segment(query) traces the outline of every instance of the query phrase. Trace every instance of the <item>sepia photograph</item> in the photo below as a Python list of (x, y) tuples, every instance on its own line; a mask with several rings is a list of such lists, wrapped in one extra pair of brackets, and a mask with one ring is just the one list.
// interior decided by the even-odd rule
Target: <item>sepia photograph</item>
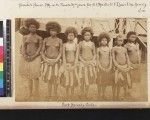
[(65, 101), (70, 102), (79, 101), (112, 102), (143, 102), (148, 101), (148, 89), (147, 66), (147, 18), (15, 18), (15, 63), (15, 102), (54, 102), (52, 101), (60, 102)]

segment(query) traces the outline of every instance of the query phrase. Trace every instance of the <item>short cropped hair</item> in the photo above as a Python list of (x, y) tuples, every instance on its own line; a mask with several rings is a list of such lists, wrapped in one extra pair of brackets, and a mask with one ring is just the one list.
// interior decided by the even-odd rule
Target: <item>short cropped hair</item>
[(50, 32), (48, 31), (52, 30), (56, 30), (58, 34), (59, 33), (61, 32), (61, 28), (60, 24), (54, 21), (51, 22), (48, 22), (46, 25), (46, 31)]
[(30, 26), (31, 25), (35, 25), (38, 30), (40, 26), (40, 25), (38, 21), (32, 18), (25, 20), (25, 25), (28, 29)]

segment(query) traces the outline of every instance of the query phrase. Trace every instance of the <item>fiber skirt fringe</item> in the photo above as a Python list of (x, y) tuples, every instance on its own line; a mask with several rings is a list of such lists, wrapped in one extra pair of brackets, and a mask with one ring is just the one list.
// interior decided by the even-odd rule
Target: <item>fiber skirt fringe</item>
[(96, 82), (97, 75), (96, 70), (96, 64), (92, 63), (94, 64), (86, 65), (81, 62), (80, 61), (79, 68), (79, 73), (80, 83), (84, 83), (86, 85), (97, 83)]
[[(76, 87), (77, 85), (81, 85), (80, 84), (78, 73), (77, 66), (74, 66), (68, 63), (67, 64), (66, 66), (62, 65), (59, 72), (59, 76), (61, 80), (61, 85), (65, 87), (66, 86), (67, 86), (74, 87), (72, 86)], [(72, 67), (72, 69), (68, 69), (71, 68)]]
[(33, 61), (29, 62), (26, 61), (23, 57), (24, 56), (21, 56), (19, 66), (19, 74), (23, 77), (27, 79), (36, 79), (40, 77), (40, 73), (41, 63), (41, 57), (40, 56), (36, 57)]
[(59, 72), (60, 64), (61, 64), (60, 61), (54, 64), (55, 65), (50, 65), (46, 62), (43, 61), (42, 63), (41, 70), (41, 76), (42, 78), (45, 82), (50, 81), (52, 83), (57, 83), (57, 85), (59, 81), (57, 80)]

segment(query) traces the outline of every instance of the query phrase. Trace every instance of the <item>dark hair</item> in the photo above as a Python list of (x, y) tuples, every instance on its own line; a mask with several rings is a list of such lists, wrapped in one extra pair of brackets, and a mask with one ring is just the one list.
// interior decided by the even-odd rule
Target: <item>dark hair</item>
[(109, 34), (104, 32), (100, 34), (97, 39), (98, 43), (100, 43), (103, 38), (106, 38), (107, 40), (107, 46), (110, 41), (111, 40)]
[(131, 31), (127, 33), (127, 41), (131, 35), (136, 35), (136, 32), (132, 31)]
[(83, 37), (86, 32), (90, 32), (93, 37), (94, 32), (93, 34), (93, 29), (89, 27), (85, 27), (81, 32), (81, 34)]
[(122, 34), (118, 34), (120, 35), (117, 35), (116, 40), (118, 40), (118, 38), (123, 38), (124, 41), (123, 35)]
[(61, 28), (60, 24), (54, 21), (50, 22), (49, 21), (46, 25), (46, 31), (48, 31), (48, 32), (52, 29), (57, 31), (57, 33), (60, 33), (61, 32)]
[(77, 30), (73, 27), (68, 27), (65, 32), (65, 34), (67, 37), (69, 33), (73, 33), (76, 38), (78, 34)]
[(31, 25), (35, 25), (37, 29), (41, 26), (40, 25), (39, 22), (32, 18), (25, 20), (25, 25), (28, 29), (30, 26)]

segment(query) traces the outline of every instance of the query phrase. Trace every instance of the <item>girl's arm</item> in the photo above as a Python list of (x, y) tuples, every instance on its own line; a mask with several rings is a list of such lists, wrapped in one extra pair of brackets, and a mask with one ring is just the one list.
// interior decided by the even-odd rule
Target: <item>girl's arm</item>
[(23, 40), (22, 50), (22, 54), (25, 59), (29, 58), (28, 57), (28, 55), (26, 53), (26, 49), (27, 43), (24, 41), (26, 41), (26, 37), (24, 35), (22, 42)]
[(113, 48), (111, 54), (112, 52), (112, 60), (115, 66), (118, 67), (119, 66), (115, 58), (115, 48)]
[(112, 57), (111, 50), (109, 54), (110, 56), (110, 64), (108, 70), (109, 72), (112, 68), (112, 60), (113, 62)]
[(63, 52), (62, 50), (63, 58), (63, 64), (66, 65), (66, 61), (65, 48), (66, 44), (64, 44), (63, 47)]
[(97, 47), (96, 54), (96, 61), (98, 65), (100, 65), (99, 58), (99, 49)]
[(120, 66), (120, 70), (125, 71), (123, 72), (128, 72), (129, 71), (131, 67), (129, 57), (127, 52), (126, 50), (125, 57), (126, 55), (127, 64), (127, 68), (121, 68)]
[(94, 43), (93, 44), (93, 57), (92, 61), (94, 61), (96, 58), (96, 49)]
[(55, 58), (55, 62), (58, 62), (62, 55), (62, 49), (63, 43), (62, 45), (62, 40), (60, 40), (59, 44), (60, 46), (59, 53), (56, 59)]
[(80, 46), (76, 45), (76, 52), (75, 61), (75, 65), (77, 65), (79, 56), (79, 47)]
[(42, 38), (40, 36), (39, 41), (39, 47), (36, 54), (39, 55), (42, 48), (43, 42)]
[(44, 51), (45, 52), (46, 39), (44, 39), (41, 49), (41, 55), (43, 60), (46, 61), (47, 61), (46, 58)]
[(79, 60), (84, 63), (87, 61), (84, 60), (83, 59), (81, 55), (82, 54), (81, 51), (82, 42), (80, 42), (79, 45)]
[(96, 57), (98, 65), (99, 68), (104, 71), (107, 71), (107, 69), (103, 68), (100, 62), (100, 59), (99, 50), (97, 50), (97, 57)]
[(126, 50), (125, 56), (126, 54), (127, 64), (130, 69), (131, 63), (127, 52)]

